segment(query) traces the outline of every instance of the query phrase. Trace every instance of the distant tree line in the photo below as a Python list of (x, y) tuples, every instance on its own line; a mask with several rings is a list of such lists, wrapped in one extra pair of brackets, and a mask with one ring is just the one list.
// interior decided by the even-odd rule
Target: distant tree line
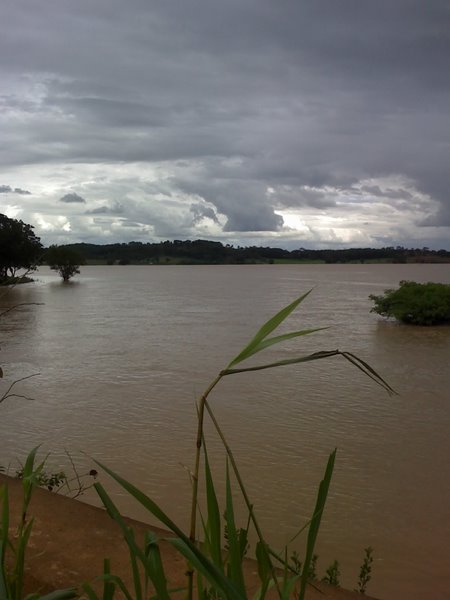
[(30, 225), (0, 213), (0, 283), (14, 283), (19, 270), (32, 271), (40, 264), (45, 263), (60, 274), (65, 282), (79, 272), (79, 266), (86, 262), (104, 264), (236, 264), (269, 263), (297, 261), (330, 263), (341, 263), (375, 261), (404, 263), (409, 262), (450, 262), (450, 251), (425, 248), (409, 249), (403, 247), (334, 249), (316, 250), (301, 248), (291, 251), (280, 248), (251, 246), (247, 247), (224, 245), (220, 242), (207, 240), (178, 240), (155, 243), (130, 242), (101, 245), (82, 243), (44, 248)]
[(229, 264), (272, 263), (282, 261), (299, 261), (331, 263), (341, 263), (375, 261), (400, 263), (413, 262), (450, 262), (450, 251), (425, 248), (408, 249), (403, 247), (333, 249), (317, 250), (302, 248), (290, 251), (282, 248), (261, 247), (255, 246), (245, 247), (225, 245), (219, 242), (199, 239), (200, 240), (178, 240), (153, 243), (132, 242), (101, 245), (81, 243), (68, 246), (77, 251), (89, 262), (100, 262), (110, 264), (167, 264), (174, 262), (181, 264)]

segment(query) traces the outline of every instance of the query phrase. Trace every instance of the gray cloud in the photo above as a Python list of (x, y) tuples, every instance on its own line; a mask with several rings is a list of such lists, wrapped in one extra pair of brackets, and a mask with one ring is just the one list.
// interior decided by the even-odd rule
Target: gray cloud
[(215, 211), (211, 207), (205, 206), (199, 202), (195, 204), (191, 204), (190, 209), (193, 215), (193, 224), (199, 223), (204, 218), (210, 219), (214, 222), (218, 224), (219, 223), (217, 215)]
[(0, 193), (9, 193), (21, 195), (31, 195), (30, 191), (19, 188), (11, 188), (11, 186), (7, 185), (0, 185)]
[[(442, 239), (442, 227), (450, 227), (450, 186), (448, 167), (450, 136), (450, 10), (447, 0), (379, 0), (375, 3), (286, 0), (282, 7), (268, 0), (232, 0), (222, 3), (152, 3), (136, 0), (131, 9), (117, 0), (56, 4), (50, 14), (45, 0), (26, 1), (5, 6), (0, 35), (0, 70), (5, 91), (0, 93), (0, 161), (8, 178), (17, 177), (33, 191), (33, 202), (21, 204), (22, 217), (52, 212), (48, 181), (54, 190), (78, 189), (94, 204), (72, 228), (73, 235), (97, 234), (91, 216), (119, 214), (103, 198), (120, 198), (126, 218), (146, 225), (145, 235), (223, 235), (227, 239), (250, 239), (257, 232), (271, 232), (287, 244), (288, 231), (299, 218), (310, 233), (312, 243), (322, 243), (318, 218), (323, 220), (323, 231), (359, 223), (369, 244), (393, 236), (427, 236), (427, 245)], [(409, 183), (392, 186), (395, 176)], [(406, 229), (396, 227), (401, 212)], [(104, 228), (116, 221), (107, 218)]]
[(85, 211), (85, 214), (89, 215), (108, 214), (121, 214), (125, 211), (123, 205), (119, 202), (113, 202), (111, 206), (104, 205)]
[(82, 197), (75, 193), (68, 193), (61, 197), (59, 201), (65, 203), (86, 203), (86, 200)]

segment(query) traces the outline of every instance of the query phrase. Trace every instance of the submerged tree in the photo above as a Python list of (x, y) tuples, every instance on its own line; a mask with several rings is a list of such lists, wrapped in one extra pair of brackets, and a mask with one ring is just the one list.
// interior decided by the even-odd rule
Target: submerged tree
[(65, 282), (66, 282), (76, 274), (80, 273), (79, 266), (85, 263), (85, 258), (79, 253), (69, 247), (52, 245), (47, 251), (45, 255), (45, 261), (51, 269), (57, 271)]
[(3, 214), (0, 214), (0, 281), (5, 281), (10, 277), (14, 277), (18, 269), (34, 270), (39, 261), (42, 251), (42, 245), (39, 237), (36, 236), (31, 225), (24, 223), (23, 221), (10, 218)]
[(409, 324), (429, 326), (450, 323), (450, 284), (446, 284), (430, 282), (421, 284), (411, 281), (401, 281), (398, 289), (386, 289), (383, 296), (372, 295), (368, 297), (375, 303), (371, 311), (387, 317), (392, 317), (404, 323)]

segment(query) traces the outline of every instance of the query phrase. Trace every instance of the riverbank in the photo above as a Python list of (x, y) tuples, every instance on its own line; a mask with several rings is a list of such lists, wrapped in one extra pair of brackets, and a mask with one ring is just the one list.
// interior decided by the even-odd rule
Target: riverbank
[[(29, 543), (26, 562), (26, 593), (37, 592), (44, 594), (58, 588), (77, 587), (84, 581), (93, 582), (102, 572), (103, 558), (108, 557), (111, 561), (112, 571), (131, 585), (131, 576), (127, 550), (118, 527), (109, 517), (104, 510), (42, 489), (36, 489), (33, 494), (29, 514), (34, 517), (33, 529)], [(160, 543), (167, 576), (172, 587), (182, 587), (185, 583), (185, 561), (168, 542), (163, 539)], [(319, 584), (320, 591), (310, 587), (307, 594), (307, 600), (356, 600), (362, 598), (370, 600), (370, 596), (362, 596), (354, 592)], [(19, 481), (0, 474), (0, 485), (4, 484), (8, 485), (12, 529), (19, 520), (22, 495), (22, 487)], [(151, 529), (161, 538), (167, 537), (167, 532), (131, 519), (125, 519), (134, 529), (139, 540), (147, 529)], [(249, 592), (253, 594), (258, 588), (256, 565), (251, 559), (246, 564), (246, 576)]]

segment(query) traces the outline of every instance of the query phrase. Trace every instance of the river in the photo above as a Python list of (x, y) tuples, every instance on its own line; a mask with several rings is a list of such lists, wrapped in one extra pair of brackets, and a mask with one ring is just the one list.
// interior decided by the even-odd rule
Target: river
[[(318, 350), (349, 350), (371, 364), (400, 394), (392, 397), (341, 357), (306, 364), (224, 378), (209, 399), (234, 451), (263, 529), (275, 548), (287, 542), (311, 515), (317, 487), (329, 453), (338, 447), (336, 466), (318, 543), (320, 574), (337, 557), (341, 566), (343, 586), (355, 587), (364, 547), (373, 546), (375, 559), (369, 594), (387, 599), (450, 598), (450, 433), (450, 327), (417, 328), (386, 321), (370, 312), (369, 293), (378, 294), (404, 279), (450, 283), (450, 265), (371, 265), (135, 266), (82, 266), (82, 273), (65, 286), (54, 273), (43, 267), (35, 275), (36, 282), (1, 291), (0, 307), (34, 302), (17, 308), (1, 318), (1, 361), (5, 374), (0, 392), (18, 377), (40, 373), (14, 388), (27, 398), (9, 398), (0, 407), (0, 465), (23, 458), (34, 445), (42, 444), (42, 453), (50, 452), (49, 465), (69, 469), (66, 448), (81, 471), (92, 467), (89, 455), (105, 462), (153, 496), (181, 525), (187, 522), (190, 484), (187, 469), (193, 466), (195, 439), (195, 401), (218, 372), (226, 366), (266, 319), (305, 291), (313, 291), (283, 326), (282, 331), (324, 326), (329, 329), (267, 349), (254, 362), (288, 358)], [(209, 427), (207, 440), (219, 487), (222, 491), (226, 464), (218, 441)], [(145, 518), (140, 509), (103, 477), (123, 511), (137, 518)], [(82, 498), (98, 504), (90, 491)], [(306, 541), (300, 536), (296, 548), (301, 551)]]

